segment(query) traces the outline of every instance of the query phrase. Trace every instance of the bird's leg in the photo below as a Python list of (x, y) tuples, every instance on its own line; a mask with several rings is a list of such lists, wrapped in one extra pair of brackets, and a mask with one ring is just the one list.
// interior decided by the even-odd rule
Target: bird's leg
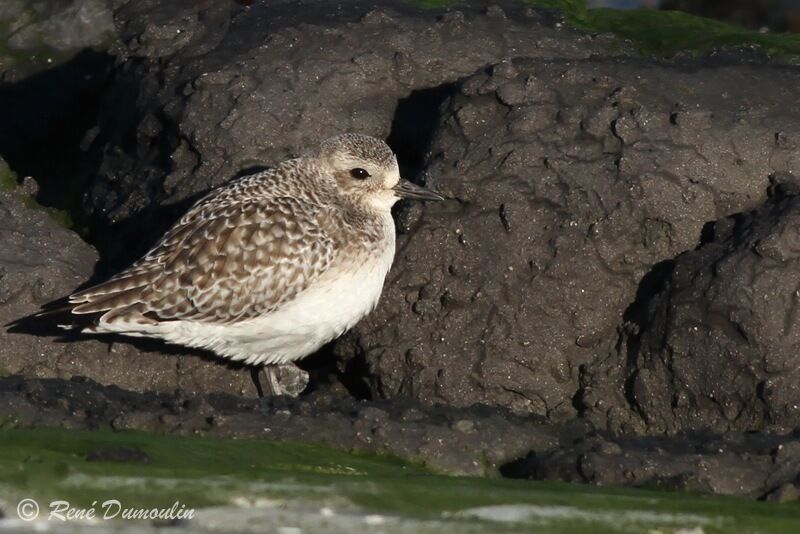
[(267, 382), (270, 396), (275, 396), (280, 395), (285, 393), (279, 382), (277, 374), (278, 366), (274, 365), (264, 365), (263, 369), (267, 377)]
[[(261, 366), (251, 366), (250, 371), (252, 380), (256, 388), (259, 399), (267, 396), (275, 396), (283, 394), (277, 375), (277, 366), (268, 364)], [(260, 378), (262, 373), (266, 376), (266, 388), (263, 388)]]
[(256, 388), (257, 392), (259, 398), (264, 398), (264, 392), (261, 384), (259, 375), (263, 368), (256, 366), (250, 366), (250, 370), (251, 378)]
[(300, 368), (295, 363), (289, 363), (276, 366), (277, 375), (279, 379), (281, 390), (281, 394), (296, 397), (300, 395), (307, 387), (309, 383), (309, 373)]
[[(285, 364), (281, 365), (269, 364), (259, 367), (253, 366), (250, 371), (252, 379), (257, 391), (259, 397), (285, 395), (296, 397), (305, 389), (308, 384), (309, 378), (308, 373), (299, 368), (293, 364)], [(265, 387), (262, 389), (261, 373), (265, 374), (266, 380)]]

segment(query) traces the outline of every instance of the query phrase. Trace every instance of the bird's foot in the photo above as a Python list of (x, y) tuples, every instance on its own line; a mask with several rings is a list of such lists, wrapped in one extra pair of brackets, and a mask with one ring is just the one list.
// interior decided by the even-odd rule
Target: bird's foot
[[(266, 365), (260, 368), (255, 369), (253, 373), (253, 379), (260, 397), (285, 395), (295, 397), (304, 391), (309, 382), (309, 374), (305, 371), (293, 364), (285, 364), (281, 365)], [(260, 380), (263, 375), (264, 381)]]

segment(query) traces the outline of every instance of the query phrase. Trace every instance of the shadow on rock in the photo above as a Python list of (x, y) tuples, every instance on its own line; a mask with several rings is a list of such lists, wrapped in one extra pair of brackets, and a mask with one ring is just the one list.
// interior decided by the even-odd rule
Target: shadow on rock
[(84, 228), (87, 222), (82, 209), (82, 196), (89, 182), (92, 171), (86, 149), (96, 125), (102, 101), (102, 96), (109, 86), (109, 74), (115, 58), (107, 53), (85, 50), (61, 65), (38, 73), (14, 83), (0, 83), (0, 155), (20, 177), (33, 176), (38, 186), (37, 201), (43, 205), (65, 211), (77, 228)]

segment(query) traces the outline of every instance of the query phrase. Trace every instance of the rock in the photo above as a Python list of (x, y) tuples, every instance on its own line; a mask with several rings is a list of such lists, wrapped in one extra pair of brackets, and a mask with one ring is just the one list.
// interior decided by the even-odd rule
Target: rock
[(16, 81), (45, 68), (49, 68), (66, 60), (85, 48), (107, 49), (116, 38), (110, 2), (105, 0), (5, 0), (0, 7), (0, 40), (4, 45), (0, 50), (0, 81)]
[(773, 450), (791, 445), (797, 439), (791, 435), (740, 433), (725, 434), (695, 433), (670, 436), (613, 437), (592, 433), (564, 447), (530, 454), (524, 458), (503, 466), (500, 471), (508, 477), (542, 480), (554, 480), (589, 483), (604, 486), (629, 486), (741, 496), (771, 500), (790, 500), (798, 498), (793, 482), (800, 473), (800, 456), (776, 459)]
[(795, 502), (800, 500), (800, 491), (795, 484), (787, 483), (777, 488), (765, 496), (765, 501), (785, 503), (786, 502)]
[(16, 51), (35, 50), (43, 45), (62, 51), (73, 51), (97, 45), (109, 40), (114, 34), (113, 19), (110, 4), (103, 0), (82, 0), (32, 1), (10, 0), (3, 10), (3, 19), (14, 19), (15, 28), (8, 41), (8, 46)]
[[(44, 204), (70, 203), (80, 188), (79, 171), (87, 172), (91, 182), (86, 202), (87, 239), (98, 246), (100, 259), (76, 238), (63, 232), (28, 251), (23, 244), (35, 236), (19, 235), (20, 257), (36, 265), (49, 255), (49, 247), (64, 249), (61, 240), (73, 241), (85, 256), (73, 271), (48, 270), (41, 275), (51, 290), (3, 309), (10, 321), (35, 311), (46, 300), (61, 297), (89, 279), (104, 279), (136, 258), (201, 193), (246, 168), (280, 160), (329, 135), (351, 129), (388, 137), (399, 102), (411, 101), (411, 118), (399, 118), (398, 150), (427, 141), (413, 122), (419, 114), (428, 120), (453, 81), (512, 51), (548, 56), (586, 57), (608, 45), (587, 35), (555, 30), (542, 23), (533, 25), (516, 6), (504, 10), (505, 19), (476, 8), (463, 11), (421, 10), (402, 2), (330, 4), (310, 2), (304, 10), (291, 3), (261, 3), (245, 8), (228, 1), (198, 5), (195, 1), (163, 2), (116, 2), (115, 20), (124, 43), (113, 78), (105, 82), (106, 56), (84, 58), (92, 67), (84, 70), (76, 61), (8, 86), (4, 118), (9, 126), (0, 137), (0, 149), (16, 169), (37, 179), (37, 199)], [(109, 337), (110, 345), (94, 341), (64, 344), (20, 335), (6, 349), (6, 371), (44, 377), (86, 376), (134, 390), (164, 390), (255, 392), (247, 373), (214, 360), (180, 356), (185, 350)], [(95, 127), (71, 113), (110, 88)], [(76, 86), (61, 99), (43, 97), (31, 88), (50, 94), (53, 82), (63, 87), (68, 79)], [(20, 214), (8, 228), (23, 228), (36, 212)], [(65, 155), (46, 147), (70, 145)], [(29, 283), (17, 266), (19, 287)], [(81, 12), (83, 4), (75, 2), (63, 5)], [(65, 171), (76, 181), (66, 185)], [(60, 127), (79, 123), (81, 128)]]
[[(91, 380), (25, 379), (14, 376), (0, 379), (0, 419), (20, 427), (41, 426), (126, 430), (144, 430), (150, 432), (313, 443), (341, 449), (386, 454), (424, 464), (435, 471), (463, 475), (496, 475), (500, 466), (530, 450), (547, 450), (565, 445), (586, 432), (586, 427), (579, 420), (564, 426), (547, 426), (534, 417), (517, 417), (503, 409), (431, 407), (404, 400), (366, 402), (320, 390), (298, 398), (278, 397), (260, 399), (239, 397), (226, 394), (198, 394), (188, 399), (178, 394), (143, 394), (101, 385)], [(106, 461), (135, 460), (115, 451), (96, 457)], [(417, 417), (405, 417), (410, 410), (415, 410)], [(465, 433), (465, 423), (472, 423)]]
[[(800, 322), (796, 319), (800, 291), (800, 199), (798, 185), (777, 185), (772, 198), (758, 209), (737, 214), (709, 225), (702, 246), (676, 258), (661, 289), (647, 302), (645, 314), (636, 331), (628, 332), (623, 340), (629, 356), (625, 377), (633, 407), (651, 432), (672, 432), (703, 426), (719, 431), (776, 429), (786, 431), (800, 425), (800, 369), (796, 363), (800, 346)], [(618, 384), (611, 373), (600, 373), (597, 382), (608, 376), (609, 384)]]
[[(625, 372), (595, 364), (606, 359), (624, 367), (626, 354), (618, 350), (619, 331), (662, 271), (664, 262), (699, 245), (705, 223), (762, 204), (773, 172), (800, 172), (800, 152), (793, 148), (800, 137), (800, 114), (785, 100), (800, 80), (796, 70), (698, 59), (661, 63), (643, 60), (594, 58), (583, 60), (521, 59), (503, 62), (464, 80), (445, 105), (426, 165), (427, 184), (453, 199), (442, 203), (411, 207), (403, 219), (408, 232), (398, 238), (398, 254), (377, 310), (336, 347), (339, 356), (363, 358), (374, 396), (403, 396), (459, 406), (483, 403), (562, 420), (574, 417), (579, 408), (601, 425), (615, 419), (616, 428), (641, 429), (644, 425), (630, 412), (623, 383), (598, 391), (595, 384)], [(642, 395), (660, 403), (648, 417), (670, 418), (670, 394), (642, 389)], [(698, 428), (716, 419), (710, 413), (688, 420), (696, 405), (691, 403), (681, 428)], [(788, 383), (774, 375), (765, 391), (784, 399)], [(789, 306), (793, 276), (780, 286), (784, 305)], [(721, 345), (707, 360), (721, 366), (727, 352)], [(765, 365), (765, 359), (740, 357), (737, 366)], [(642, 376), (642, 387), (662, 387), (664, 375), (647, 380)], [(713, 367), (682, 359), (688, 371)], [(778, 355), (773, 369), (788, 371), (786, 358)], [(756, 396), (749, 386), (730, 393)], [(791, 347), (792, 338), (770, 344)], [(790, 404), (781, 400), (775, 407), (787, 411)]]
[[(365, 388), (364, 398), (408, 396), (426, 402), (464, 406), (483, 403), (561, 421), (580, 414), (612, 430), (669, 431), (730, 423), (741, 429), (767, 418), (778, 426), (794, 422), (793, 389), (779, 379), (787, 358), (772, 355), (753, 365), (769, 364), (735, 389), (748, 395), (755, 383), (758, 400), (711, 402), (695, 416), (659, 414), (675, 405), (686, 415), (699, 403), (689, 391), (670, 392), (655, 333), (663, 329), (648, 305), (677, 256), (700, 245), (705, 224), (764, 204), (771, 174), (799, 172), (800, 114), (791, 103), (799, 74), (787, 66), (736, 62), (732, 57), (661, 61), (605, 57), (608, 40), (556, 27), (553, 17), (514, 2), (423, 11), (404, 2), (268, 2), (252, 4), (143, 1), (115, 2), (118, 32), (123, 44), (97, 126), (86, 129), (79, 147), (89, 149), (89, 188), (85, 199), (88, 239), (100, 248), (95, 278), (103, 278), (135, 258), (199, 195), (245, 169), (274, 163), (329, 135), (355, 130), (390, 139), (409, 178), (423, 178), (453, 199), (439, 205), (399, 208), (399, 253), (378, 310), (335, 348), (346, 374), (362, 374), (346, 387)], [(87, 376), (135, 390), (252, 391), (248, 374), (156, 345), (88, 341), (64, 346), (26, 339), (17, 352), (7, 346), (9, 371), (34, 376)], [(50, 271), (48, 251), (70, 254), (61, 239), (83, 246), (74, 236), (38, 237), (25, 228), (36, 217), (9, 200), (19, 253), (8, 261), (16, 275), (6, 285), (9, 321), (87, 281), (92, 258), (71, 271)], [(48, 291), (21, 298), (33, 290), (16, 262), (20, 257), (41, 271)], [(40, 198), (61, 192), (29, 172), (38, 180)], [(681, 362), (687, 375), (703, 370), (699, 362)], [(46, 359), (28, 348), (41, 346), (45, 353), (68, 356)], [(722, 417), (711, 414), (714, 406), (725, 408)], [(24, 83), (6, 95), (24, 93)]]
[(292, 363), (281, 365), (276, 365), (273, 367), (274, 377), (274, 384), (275, 390), (270, 391), (271, 383), (266, 368), (260, 369), (258, 373), (258, 379), (264, 395), (287, 395), (292, 397), (296, 397), (304, 391), (308, 385), (309, 381), (309, 373), (301, 369)]
[[(535, 416), (516, 416), (501, 408), (428, 406), (410, 399), (363, 401), (318, 390), (298, 398), (279, 397), (266, 399), (243, 398), (226, 394), (199, 394), (189, 398), (180, 394), (141, 394), (101, 385), (91, 380), (25, 379), (14, 376), (0, 379), (0, 419), (20, 427), (43, 426), (80, 429), (144, 430), (161, 434), (196, 435), (312, 443), (345, 450), (385, 454), (424, 465), (438, 472), (462, 475), (499, 475), (515, 478), (591, 483), (606, 486), (661, 487), (667, 489), (785, 500), (793, 498), (800, 470), (797, 434), (741, 433), (694, 433), (677, 436), (615, 436), (594, 431), (580, 418), (564, 424), (551, 424)], [(148, 461), (133, 447), (95, 450), (93, 459), (105, 461)]]
[[(15, 190), (0, 190), (0, 325), (0, 368), (3, 374), (20, 374), (30, 377), (48, 377), (69, 378), (80, 375), (89, 376), (102, 383), (115, 385), (137, 391), (172, 391), (179, 388), (192, 392), (223, 391), (255, 396), (255, 389), (246, 370), (233, 368), (218, 360), (191, 355), (181, 356), (181, 352), (154, 343), (143, 348), (127, 343), (119, 343), (117, 338), (76, 337), (60, 331), (44, 321), (27, 321), (24, 326), (8, 329), (9, 324), (35, 313), (44, 304), (67, 295), (90, 278), (97, 259), (97, 253), (74, 233), (62, 226), (44, 210)], [(42, 334), (59, 334), (61, 339), (55, 340)]]
[[(114, 14), (120, 36), (128, 47), (119, 63), (92, 148), (100, 169), (91, 182), (85, 207), (95, 232), (92, 240), (123, 264), (135, 255), (186, 207), (180, 203), (224, 182), (245, 169), (277, 163), (332, 135), (352, 131), (387, 138), (401, 154), (405, 170), (413, 174), (419, 144), (424, 146), (438, 105), (451, 83), (511, 54), (579, 58), (603, 51), (608, 43), (588, 35), (556, 29), (524, 17), (520, 4), (508, 1), (502, 18), (495, 9), (465, 8), (461, 11), (417, 8), (405, 1), (327, 3), (323, 2), (259, 2), (245, 8), (230, 2), (199, 3), (187, 0), (166, 3), (147, 0), (127, 3)], [(396, 109), (406, 109), (407, 117), (395, 117)]]

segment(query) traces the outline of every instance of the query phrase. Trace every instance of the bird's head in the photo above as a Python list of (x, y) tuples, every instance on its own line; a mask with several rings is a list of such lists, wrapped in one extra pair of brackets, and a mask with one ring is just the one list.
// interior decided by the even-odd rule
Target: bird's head
[(401, 198), (425, 200), (443, 200), (442, 196), (426, 188), (414, 184), (400, 177), (397, 159), (388, 145), (380, 139), (360, 134), (344, 134), (329, 139), (322, 143), (316, 155), (331, 171), (340, 194), (370, 208), (380, 210), (388, 210)]

